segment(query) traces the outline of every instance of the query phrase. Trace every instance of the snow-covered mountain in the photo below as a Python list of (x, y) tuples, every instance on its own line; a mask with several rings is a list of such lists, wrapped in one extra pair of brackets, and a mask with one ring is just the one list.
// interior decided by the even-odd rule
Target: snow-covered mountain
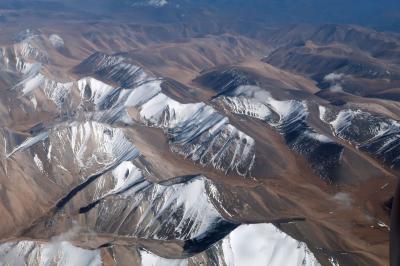
[(389, 216), (395, 201), (393, 197), (400, 164), (399, 134), (400, 42), (398, 35), (347, 25), (280, 25), (281, 11), (268, 15), (271, 10), (297, 8), (300, 17), (304, 9), (291, 1), (139, 1), (69, 1), (54, 3), (20, 1), (0, 4), (0, 80), (0, 265), (339, 265), (388, 265), (389, 232), (393, 232)]

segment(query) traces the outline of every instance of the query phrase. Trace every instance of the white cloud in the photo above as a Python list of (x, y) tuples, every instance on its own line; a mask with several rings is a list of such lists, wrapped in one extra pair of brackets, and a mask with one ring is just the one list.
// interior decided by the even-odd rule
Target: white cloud
[(49, 39), (52, 45), (56, 48), (60, 48), (64, 47), (64, 41), (59, 35), (53, 34), (49, 36)]
[(344, 74), (340, 73), (331, 73), (329, 74), (324, 77), (324, 81), (330, 82), (334, 82), (341, 81), (345, 76)]
[(335, 201), (336, 201), (340, 204), (347, 208), (350, 208), (352, 204), (352, 200), (349, 194), (344, 192), (339, 192), (333, 197)]
[(343, 87), (339, 84), (336, 84), (332, 85), (329, 89), (330, 91), (335, 92), (343, 92)]

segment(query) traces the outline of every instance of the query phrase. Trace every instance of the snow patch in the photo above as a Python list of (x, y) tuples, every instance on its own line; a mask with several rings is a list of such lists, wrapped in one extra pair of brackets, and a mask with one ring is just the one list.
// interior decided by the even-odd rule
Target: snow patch
[(339, 133), (350, 126), (351, 126), (352, 122), (353, 119), (358, 115), (362, 113), (361, 110), (353, 110), (347, 109), (349, 110), (344, 110), (340, 111), (335, 120), (334, 120), (330, 123), (334, 130), (337, 134)]
[(41, 74), (40, 73), (26, 80), (21, 84), (23, 84), (23, 88), (22, 91), (24, 95), (28, 94), (39, 87), (41, 85), (42, 85), (45, 79), (45, 77)]
[(390, 230), (390, 226), (389, 226), (383, 222), (382, 221), (378, 221), (377, 225), (382, 228), (386, 228), (389, 232)]
[(44, 172), (43, 163), (40, 158), (39, 158), (37, 154), (35, 154), (34, 157), (34, 161), (38, 168), (42, 173)]
[(140, 250), (141, 265), (146, 266), (185, 266), (189, 265), (187, 260), (172, 259), (167, 259), (157, 256), (152, 253), (145, 250)]
[(98, 266), (102, 265), (100, 250), (87, 250), (73, 246), (73, 245), (65, 241), (53, 243), (40, 243), (32, 241), (20, 241), (22, 242), (7, 243), (0, 245), (0, 261), (5, 265), (13, 265), (17, 266), (30, 265), (46, 266), (50, 265), (65, 266)]
[(107, 194), (116, 194), (122, 192), (137, 183), (143, 180), (143, 175), (140, 169), (135, 166), (132, 162), (128, 161), (124, 161), (119, 165), (112, 171), (112, 174), (115, 180), (114, 181), (115, 183), (114, 188)]
[(326, 119), (327, 109), (325, 106), (319, 106), (319, 116), (320, 120), (325, 122)]
[(332, 266), (340, 266), (338, 261), (336, 261), (338, 260), (332, 257), (330, 257), (329, 259), (329, 263), (330, 262)]
[[(282, 101), (274, 99), (269, 92), (262, 89), (260, 87), (248, 85), (244, 85), (236, 88), (233, 92), (233, 96), (224, 96), (223, 101), (227, 103), (231, 110), (238, 113), (245, 114), (249, 113), (251, 114), (256, 113), (254, 116), (264, 120), (269, 120), (273, 112), (279, 115), (279, 123), (274, 125), (290, 122), (290, 123), (302, 119), (308, 115), (307, 105), (303, 102), (292, 100), (284, 100)], [(244, 98), (248, 100), (243, 101)], [(256, 112), (252, 111), (256, 109)], [(247, 104), (243, 103), (247, 102)]]
[(313, 266), (320, 265), (305, 243), (300, 242), (292, 238), (279, 230), (271, 224), (255, 224), (251, 225), (243, 225), (234, 230), (228, 237), (223, 240), (224, 254), (228, 259), (224, 260), (231, 262), (230, 266), (239, 266), (243, 265), (262, 266), (266, 265), (270, 266), (293, 265), (306, 265)]
[[(162, 80), (157, 80), (149, 82), (148, 82), (141, 85), (137, 87), (133, 90), (124, 90), (124, 94), (120, 98), (126, 97), (124, 104), (127, 107), (136, 107), (144, 104), (154, 97), (160, 93), (161, 93), (161, 86)], [(128, 92), (129, 93), (127, 96), (123, 96)]]
[(173, 210), (175, 211), (182, 210), (182, 216), (179, 223), (175, 227), (177, 238), (181, 240), (192, 239), (203, 235), (209, 231), (221, 217), (208, 198), (205, 186), (205, 180), (202, 178), (196, 178), (185, 184), (178, 184), (171, 186), (155, 185), (152, 190), (152, 201), (162, 196), (164, 200), (161, 205), (157, 204), (152, 207), (157, 206), (156, 212), (160, 215), (167, 210)]
[(35, 96), (31, 96), (31, 98), (30, 99), (33, 105), (34, 109), (38, 108), (37, 107), (37, 101)]
[[(120, 162), (127, 158), (131, 158), (139, 156), (139, 152), (135, 147), (125, 136), (122, 130), (120, 129), (113, 128), (103, 124), (95, 122), (88, 122), (82, 123), (74, 122), (69, 126), (66, 136), (59, 136), (59, 139), (64, 141), (66, 146), (70, 146), (79, 166), (84, 167), (93, 164), (101, 164), (107, 167)], [(97, 158), (96, 154), (102, 156)], [(95, 149), (92, 148), (94, 145)]]
[(96, 79), (92, 78), (88, 78), (82, 79), (78, 81), (78, 88), (81, 94), (81, 98), (92, 102), (96, 105), (98, 105), (103, 102), (106, 98), (114, 89), (113, 87), (100, 81)]
[(310, 131), (305, 131), (305, 135), (322, 143), (334, 143), (333, 139), (330, 138), (324, 135)]
[(242, 114), (256, 118), (266, 121), (272, 114), (269, 108), (264, 104), (260, 102), (254, 101), (242, 96), (238, 96), (237, 98), (233, 99), (229, 97), (224, 97), (223, 99), (224, 103), (228, 105), (234, 113), (238, 114)]

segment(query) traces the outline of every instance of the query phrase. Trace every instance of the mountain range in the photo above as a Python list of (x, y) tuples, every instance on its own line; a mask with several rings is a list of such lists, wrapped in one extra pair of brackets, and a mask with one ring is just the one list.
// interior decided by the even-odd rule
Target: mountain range
[(352, 1), (200, 1), (169, 0), (165, 1), (7, 1), (0, 2), (0, 205), (0, 265), (307, 265), (386, 265), (390, 264), (389, 245), (390, 215), (396, 204), (395, 191), (400, 169), (400, 67), (399, 3), (393, 1)]

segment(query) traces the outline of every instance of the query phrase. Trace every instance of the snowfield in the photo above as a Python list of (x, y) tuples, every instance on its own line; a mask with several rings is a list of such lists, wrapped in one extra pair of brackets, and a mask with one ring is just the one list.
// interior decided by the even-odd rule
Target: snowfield
[[(215, 262), (217, 265), (238, 266), (246, 265), (259, 266), (280, 266), (284, 265), (291, 266), (321, 266), (305, 243), (299, 242), (279, 230), (274, 226), (270, 224), (255, 224), (253, 225), (241, 225), (221, 241), (211, 248), (217, 257)], [(161, 266), (176, 266), (191, 265), (198, 258), (191, 258), (183, 260), (172, 260), (159, 257), (145, 250), (140, 251), (142, 265)]]

